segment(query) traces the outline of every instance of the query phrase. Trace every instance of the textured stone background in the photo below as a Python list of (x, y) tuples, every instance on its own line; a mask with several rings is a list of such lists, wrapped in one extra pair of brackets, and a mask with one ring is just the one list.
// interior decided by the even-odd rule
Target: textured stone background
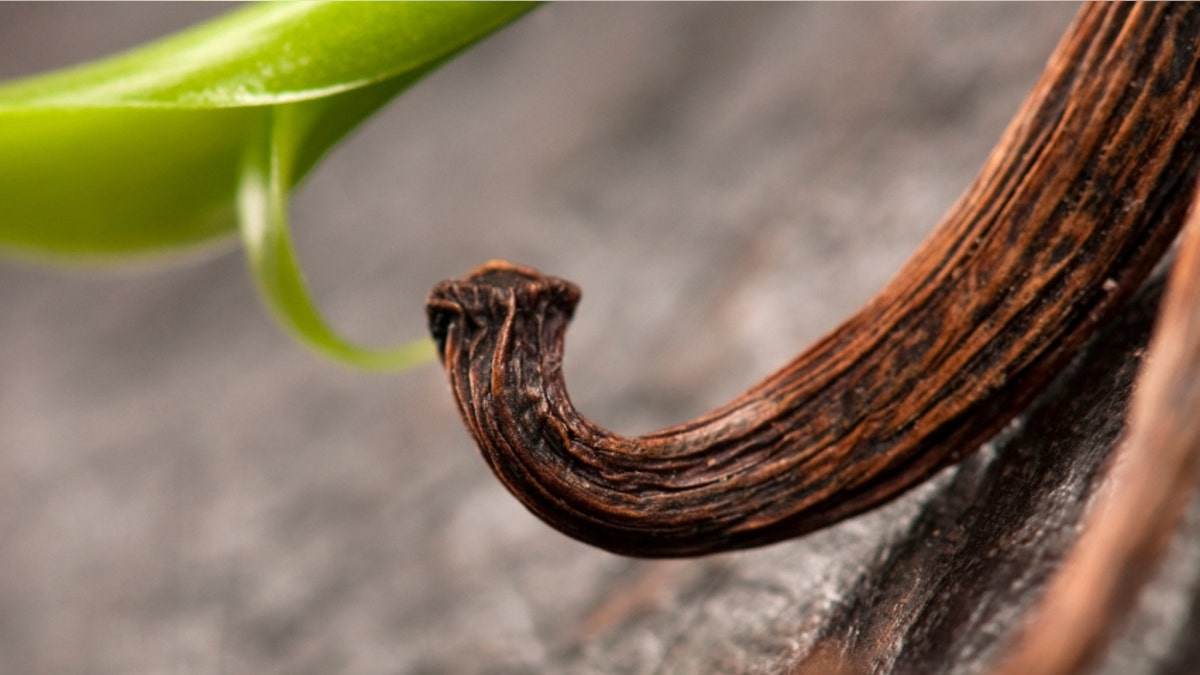
[[(757, 551), (697, 560), (654, 562), (621, 559), (567, 540), (529, 516), (488, 474), (456, 417), (440, 368), (431, 364), (399, 376), (366, 375), (328, 364), (282, 336), (258, 304), (236, 249), (172, 265), (97, 274), (0, 264), (0, 661), (6, 673), (657, 673), (787, 671), (822, 639), (860, 646), (877, 669), (906, 668), (898, 650), (838, 621), (857, 610), (888, 618), (904, 615), (903, 596), (864, 593), (862, 579), (887, 576), (888, 561), (945, 532), (928, 524), (928, 501), (944, 493), (979, 500), (973, 481), (993, 463), (993, 451), (885, 508), (809, 537)], [(423, 297), (430, 285), (499, 256), (580, 282), (586, 294), (567, 344), (567, 378), (579, 408), (607, 427), (637, 433), (680, 421), (730, 398), (833, 326), (885, 282), (973, 176), (1075, 12), (1073, 5), (636, 4), (547, 5), (446, 67), (376, 117), (313, 174), (294, 202), (293, 219), (311, 283), (334, 324), (362, 341), (394, 341), (423, 335)], [(0, 4), (0, 76), (13, 77), (123, 48), (227, 9), (213, 4)], [(1112, 673), (1146, 672), (1196, 633), (1194, 548), (1177, 552), (1171, 577), (1107, 667)], [(965, 622), (980, 636), (967, 646), (939, 644), (949, 633), (919, 633), (926, 650), (942, 649), (946, 669), (974, 673), (1012, 623), (1023, 599), (987, 609)], [(1025, 599), (1038, 580), (1033, 574), (1000, 593)]]

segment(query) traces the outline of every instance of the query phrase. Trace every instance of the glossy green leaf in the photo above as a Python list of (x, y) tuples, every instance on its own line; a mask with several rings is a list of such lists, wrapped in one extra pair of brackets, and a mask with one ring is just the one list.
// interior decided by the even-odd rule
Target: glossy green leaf
[(329, 96), (419, 70), (487, 35), (530, 9), (531, 3), (415, 2), (297, 2), (254, 5), (154, 43), (108, 59), (10, 84), (0, 91), (0, 111), (122, 107), (193, 108), (200, 109), (270, 105)]
[[(258, 285), (275, 313), (310, 345), (350, 362), (371, 367), (393, 367), (414, 353), (362, 351), (337, 337), (324, 323), (308, 295), (287, 234), (286, 190), (300, 180), (328, 148), (384, 103), (461, 50), (531, 9), (529, 3), (412, 3), (306, 2), (257, 4), (120, 56), (0, 86), (0, 252), (22, 258), (76, 262), (113, 262), (177, 252), (228, 239), (240, 223)], [(256, 179), (261, 181), (261, 213), (250, 208)]]

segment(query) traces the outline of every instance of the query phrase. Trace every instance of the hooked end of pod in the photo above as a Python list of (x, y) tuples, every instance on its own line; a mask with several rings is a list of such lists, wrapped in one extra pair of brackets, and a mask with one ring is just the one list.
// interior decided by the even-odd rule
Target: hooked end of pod
[(571, 318), (581, 296), (578, 286), (560, 278), (543, 274), (537, 270), (500, 260), (491, 260), (462, 278), (440, 282), (432, 289), (427, 299), (426, 308), (430, 331), (436, 344), (439, 357), (444, 364), (448, 340), (453, 330), (461, 337), (487, 330), (499, 330), (513, 313), (547, 314), (556, 313), (566, 320)]

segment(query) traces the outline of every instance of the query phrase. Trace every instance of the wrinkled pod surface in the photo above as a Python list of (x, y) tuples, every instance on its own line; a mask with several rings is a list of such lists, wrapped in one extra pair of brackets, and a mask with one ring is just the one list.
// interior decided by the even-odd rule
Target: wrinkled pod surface
[(1044, 73), (991, 154), (975, 181), (892, 281), (869, 303), (823, 339), (727, 405), (683, 424), (632, 438), (592, 424), (572, 406), (562, 376), (563, 335), (581, 294), (573, 284), (517, 265), (492, 261), (461, 279), (439, 283), (428, 297), (429, 324), (462, 418), (494, 473), (534, 514), (568, 535), (614, 552), (643, 557), (690, 556), (767, 544), (802, 534), (879, 505), (973, 451), (1020, 411), (1145, 278), (1181, 228), (1196, 178), (1200, 127), (1196, 48), (1200, 38), (1200, 10), (1181, 4), (1087, 4), (1053, 54)]

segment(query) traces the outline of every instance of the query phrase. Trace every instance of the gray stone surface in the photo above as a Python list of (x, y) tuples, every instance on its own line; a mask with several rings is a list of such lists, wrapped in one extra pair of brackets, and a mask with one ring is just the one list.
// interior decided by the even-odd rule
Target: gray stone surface
[[(456, 417), (441, 370), (432, 363), (400, 376), (362, 375), (325, 362), (285, 338), (259, 307), (237, 250), (169, 264), (100, 274), (0, 263), (0, 662), (14, 673), (775, 673), (789, 670), (861, 596), (862, 580), (877, 575), (894, 542), (924, 526), (918, 516), (933, 495), (964, 488), (997, 454), (987, 454), (877, 512), (769, 549), (696, 560), (655, 562), (621, 559), (567, 540), (528, 515), (489, 475)], [(585, 297), (569, 337), (565, 368), (576, 404), (598, 422), (631, 434), (678, 422), (732, 397), (837, 323), (884, 283), (972, 178), (1075, 11), (1072, 5), (562, 4), (546, 6), (444, 68), (371, 121), (312, 175), (293, 203), (296, 236), (315, 292), (335, 324), (360, 341), (389, 342), (424, 335), (423, 298), (430, 285), (499, 256), (579, 282)], [(0, 5), (0, 75), (8, 77), (119, 49), (226, 8), (212, 5)], [(1108, 670), (1151, 673), (1150, 662), (1181, 657), (1179, 625), (1195, 627), (1195, 551), (1183, 547)], [(1014, 620), (1002, 610), (977, 620), (997, 637)], [(974, 673), (978, 655), (965, 654), (946, 668)]]

